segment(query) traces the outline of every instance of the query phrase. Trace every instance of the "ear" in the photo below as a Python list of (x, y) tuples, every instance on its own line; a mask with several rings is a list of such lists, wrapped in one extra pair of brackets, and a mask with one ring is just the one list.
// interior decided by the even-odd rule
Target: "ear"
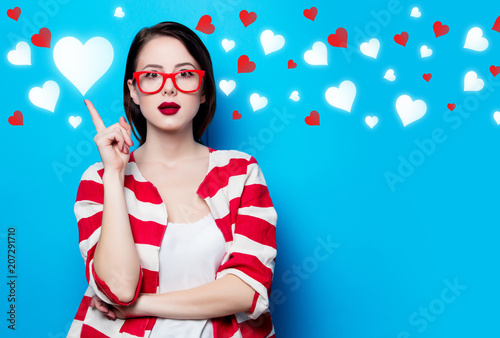
[(202, 94), (200, 104), (207, 102), (206, 101), (206, 97), (204, 92), (203, 95)]
[(139, 98), (136, 86), (133, 84), (133, 80), (131, 79), (130, 79), (126, 81), (129, 89), (130, 95), (134, 103), (139, 106), (140, 104)]

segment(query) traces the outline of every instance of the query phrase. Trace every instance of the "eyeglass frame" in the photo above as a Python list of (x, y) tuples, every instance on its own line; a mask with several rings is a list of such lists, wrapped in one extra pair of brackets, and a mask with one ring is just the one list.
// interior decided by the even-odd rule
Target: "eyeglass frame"
[[(140, 91), (145, 94), (156, 94), (162, 90), (168, 78), (171, 78), (175, 88), (184, 93), (190, 93), (195, 92), (199, 90), (201, 86), (202, 78), (205, 77), (205, 71), (196, 69), (182, 70), (177, 72), (171, 73), (166, 73), (155, 71), (142, 71), (134, 72), (133, 75), (134, 79), (136, 82)], [(145, 73), (151, 73), (160, 74), (163, 79), (162, 83), (158, 90), (153, 92), (147, 92), (142, 90), (140, 86), (139, 80), (139, 76)], [(199, 82), (198, 87), (194, 90), (189, 91), (185, 91), (179, 88), (177, 84), (175, 79), (175, 75), (182, 73), (187, 73), (190, 72), (194, 72), (198, 74), (199, 78)]]

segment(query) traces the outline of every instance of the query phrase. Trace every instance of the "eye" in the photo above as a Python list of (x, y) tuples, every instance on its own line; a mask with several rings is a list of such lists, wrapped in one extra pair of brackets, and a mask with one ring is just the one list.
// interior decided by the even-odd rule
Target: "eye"
[(144, 74), (146, 78), (151, 78), (153, 79), (158, 77), (160, 75), (156, 73), (147, 73), (145, 74)]
[(190, 77), (194, 75), (194, 73), (192, 72), (186, 71), (184, 71), (180, 73), (181, 77)]

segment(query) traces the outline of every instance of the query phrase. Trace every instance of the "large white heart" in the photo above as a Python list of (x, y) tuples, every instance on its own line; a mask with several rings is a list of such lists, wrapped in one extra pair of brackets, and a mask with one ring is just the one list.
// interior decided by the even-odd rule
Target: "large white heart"
[(30, 47), (26, 42), (22, 41), (16, 45), (16, 49), (9, 52), (7, 57), (10, 63), (14, 65), (31, 65), (31, 52)]
[(110, 42), (104, 38), (100, 37), (94, 37), (87, 41), (84, 46), (78, 39), (72, 37), (65, 37), (58, 41), (54, 47), (53, 57), (57, 67), (66, 78), (84, 95), (92, 86), (95, 82), (103, 76), (112, 64), (114, 53), (113, 48)]
[(419, 119), (425, 115), (427, 108), (425, 102), (421, 100), (417, 100), (413, 101), (410, 96), (406, 95), (401, 95), (396, 102), (396, 109), (403, 123), (403, 127)]
[(49, 80), (43, 84), (43, 88), (37, 87), (32, 88), (29, 92), (29, 98), (32, 103), (37, 106), (44, 109), (54, 112), (55, 106), (57, 102), (60, 92), (59, 86), (56, 82)]
[(313, 65), (327, 65), (327, 49), (326, 45), (322, 42), (318, 41), (313, 44), (312, 50), (310, 50), (306, 51), (304, 55), (304, 59), (308, 64)]
[(261, 43), (264, 49), (265, 55), (278, 50), (282, 48), (285, 44), (285, 40), (283, 36), (279, 35), (274, 35), (274, 33), (270, 30), (265, 30), (261, 35), (260, 40), (261, 38)]
[(482, 51), (486, 50), (489, 44), (487, 39), (483, 37), (483, 33), (481, 29), (479, 27), (475, 27), (471, 29), (470, 29), (467, 35), (466, 40), (464, 46), (464, 48), (473, 50), (478, 51)]
[(267, 105), (268, 101), (266, 97), (261, 97), (256, 93), (255, 93), (250, 96), (250, 102), (254, 111), (258, 110), (265, 107)]
[(346, 111), (350, 113), (351, 109), (356, 93), (356, 89), (355, 85), (351, 81), (345, 80), (340, 84), (338, 88), (334, 87), (328, 88), (325, 94), (326, 99), (329, 104), (333, 106), (341, 109)]

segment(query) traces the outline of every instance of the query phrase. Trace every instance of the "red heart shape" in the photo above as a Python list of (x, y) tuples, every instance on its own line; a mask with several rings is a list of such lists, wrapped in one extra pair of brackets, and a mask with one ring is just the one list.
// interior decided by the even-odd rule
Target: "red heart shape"
[(254, 71), (256, 67), (256, 66), (254, 62), (249, 61), (249, 57), (247, 55), (243, 55), (239, 57), (238, 62), (238, 73), (249, 73)]
[(213, 33), (215, 29), (214, 25), (211, 24), (212, 18), (209, 16), (211, 15), (203, 15), (200, 19), (195, 29), (200, 31), (206, 34), (211, 34)]
[(500, 73), (500, 66), (496, 66), (492, 65), (491, 67), (490, 65), (490, 71), (494, 77)]
[(297, 64), (295, 63), (294, 62), (291, 58), (288, 62), (288, 69), (291, 69), (296, 68)]
[(16, 21), (17, 21), (21, 13), (21, 9), (18, 7), (13, 8), (15, 9), (11, 9), (7, 10), (7, 16), (12, 19)]
[(240, 19), (245, 27), (249, 26), (251, 24), (256, 20), (257, 16), (255, 12), (249, 12), (245, 10), (242, 10), (239, 15)]
[(456, 105), (456, 104), (449, 103), (447, 106), (450, 111), (453, 111), (455, 109)]
[(395, 42), (403, 46), (406, 46), (407, 41), (409, 36), (407, 32), (403, 32), (400, 34), (396, 34), (394, 37)]
[(423, 77), (428, 83), (432, 77), (431, 73), (426, 73), (428, 74), (423, 74)]
[(492, 28), (492, 30), (494, 30), (498, 32), (500, 32), (500, 16), (498, 17), (497, 18)]
[(317, 111), (311, 111), (310, 115), (305, 117), (305, 123), (308, 125), (320, 125), (319, 119), (319, 115)]
[(44, 27), (40, 29), (39, 34), (34, 34), (31, 38), (32, 43), (36, 46), (50, 48), (51, 37), (51, 33), (49, 29)]
[(11, 115), (8, 119), (9, 124), (14, 125), (23, 125), (23, 117), (22, 112), (18, 111), (15, 111), (12, 117)]
[(328, 43), (334, 47), (341, 47), (346, 48), (347, 46), (347, 39), (348, 35), (346, 30), (341, 27), (336, 30), (335, 34), (330, 34), (328, 37)]
[(243, 116), (236, 110), (234, 111), (233, 112), (233, 120), (236, 120), (241, 118)]
[(437, 21), (433, 24), (433, 28), (435, 33), (436, 38), (443, 35), (447, 34), (449, 31), (449, 27), (446, 25), (441, 25), (443, 24), (439, 21)]
[(310, 9), (306, 9), (303, 11), (303, 15), (307, 18), (313, 21), (314, 21), (317, 14), (317, 8), (315, 7), (311, 7)]

